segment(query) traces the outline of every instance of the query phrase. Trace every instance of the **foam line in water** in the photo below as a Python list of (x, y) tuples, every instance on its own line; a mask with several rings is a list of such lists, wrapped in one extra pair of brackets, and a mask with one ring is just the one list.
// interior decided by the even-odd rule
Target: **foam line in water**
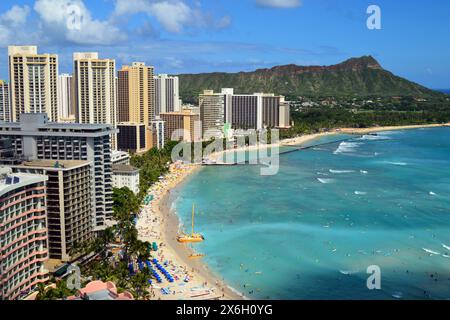
[(407, 166), (408, 164), (409, 163), (401, 162), (386, 162), (389, 164), (397, 166)]
[(379, 136), (381, 135), (365, 135), (358, 139), (361, 140), (375, 141), (382, 140), (390, 140), (391, 138), (389, 136), (385, 135)]
[(317, 178), (317, 180), (323, 184), (329, 184), (335, 182), (335, 180), (333, 179), (327, 179), (321, 178)]
[(440, 253), (426, 248), (422, 248), (424, 251), (432, 255), (440, 255)]
[(329, 172), (332, 173), (337, 174), (352, 173), (355, 171), (351, 170), (336, 170), (330, 169)]

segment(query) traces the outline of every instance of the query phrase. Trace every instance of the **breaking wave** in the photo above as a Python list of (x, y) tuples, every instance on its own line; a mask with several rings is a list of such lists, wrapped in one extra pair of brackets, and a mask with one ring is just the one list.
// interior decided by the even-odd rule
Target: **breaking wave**
[(317, 178), (317, 180), (323, 184), (328, 184), (333, 183), (336, 181), (333, 179), (327, 179), (321, 178)]

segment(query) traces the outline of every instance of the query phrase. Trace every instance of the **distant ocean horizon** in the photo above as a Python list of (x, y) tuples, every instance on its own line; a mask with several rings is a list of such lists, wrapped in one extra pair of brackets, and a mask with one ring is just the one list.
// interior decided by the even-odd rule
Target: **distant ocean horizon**
[(450, 89), (435, 89), (435, 90), (446, 94), (450, 94)]
[[(205, 262), (231, 286), (252, 299), (450, 299), (450, 128), (427, 128), (423, 129), (385, 132), (376, 136), (368, 135), (284, 155), (280, 159), (280, 172), (275, 176), (260, 176), (258, 166), (207, 167), (188, 178), (176, 191), (174, 206), (184, 225), (189, 226), (192, 202), (197, 206), (196, 231), (204, 234), (207, 241), (194, 247), (198, 252), (206, 254)], [(369, 290), (366, 285), (368, 266), (377, 265), (381, 270), (381, 290)]]

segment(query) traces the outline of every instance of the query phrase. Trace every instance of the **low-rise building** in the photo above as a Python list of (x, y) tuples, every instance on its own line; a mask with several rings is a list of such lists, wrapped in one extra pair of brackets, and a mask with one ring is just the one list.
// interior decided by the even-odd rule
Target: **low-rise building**
[(85, 288), (79, 290), (78, 295), (74, 296), (68, 297), (68, 300), (99, 300), (103, 301), (112, 300), (134, 300), (133, 296), (130, 292), (126, 291), (119, 293), (116, 286), (113, 282), (91, 281), (93, 282), (88, 283)]
[(125, 165), (129, 165), (130, 163), (130, 157), (129, 153), (122, 151), (112, 151), (111, 161), (113, 165), (123, 164)]
[(130, 165), (113, 165), (113, 186), (116, 188), (121, 188), (126, 187), (130, 189), (133, 193), (138, 194), (139, 190), (140, 178), (139, 169), (136, 168)]

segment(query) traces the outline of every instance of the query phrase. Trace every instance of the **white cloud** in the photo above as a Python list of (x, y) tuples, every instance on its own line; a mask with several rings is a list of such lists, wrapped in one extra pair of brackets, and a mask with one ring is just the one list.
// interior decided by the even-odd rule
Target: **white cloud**
[[(185, 0), (116, 0), (115, 16), (130, 15), (140, 13), (144, 13), (156, 19), (166, 31), (173, 33), (179, 33), (183, 31), (185, 27), (205, 27), (211, 24), (211, 18), (201, 11), (199, 2), (192, 6), (188, 5)], [(220, 28), (227, 26), (231, 23), (231, 17), (223, 17), (218, 23), (212, 23), (212, 25)]]
[(177, 33), (181, 32), (184, 25), (189, 24), (192, 20), (196, 14), (194, 10), (189, 7), (183, 2), (179, 1), (175, 2), (164, 1), (156, 3), (150, 5), (150, 12), (163, 26), (167, 31)]
[(256, 0), (256, 3), (261, 6), (269, 7), (282, 8), (293, 8), (298, 7), (302, 5), (302, 1), (300, 0)]
[(110, 22), (106, 20), (103, 21), (94, 19), (82, 0), (36, 0), (34, 8), (38, 14), (42, 23), (43, 35), (72, 43), (83, 45), (90, 44), (107, 45), (119, 42), (126, 39), (126, 35), (120, 29)]
[(0, 15), (0, 46), (4, 47), (5, 46), (14, 41), (19, 41), (33, 37), (35, 33), (29, 31), (25, 31), (23, 27), (27, 22), (27, 19), (30, 12), (30, 7), (26, 6), (21, 7), (21, 6), (14, 5), (13, 7)]
[(4, 13), (0, 16), (0, 23), (4, 25), (9, 25), (15, 27), (20, 26), (25, 24), (27, 20), (27, 18), (30, 12), (30, 7), (26, 5), (22, 7), (15, 5), (11, 8), (11, 9)]

